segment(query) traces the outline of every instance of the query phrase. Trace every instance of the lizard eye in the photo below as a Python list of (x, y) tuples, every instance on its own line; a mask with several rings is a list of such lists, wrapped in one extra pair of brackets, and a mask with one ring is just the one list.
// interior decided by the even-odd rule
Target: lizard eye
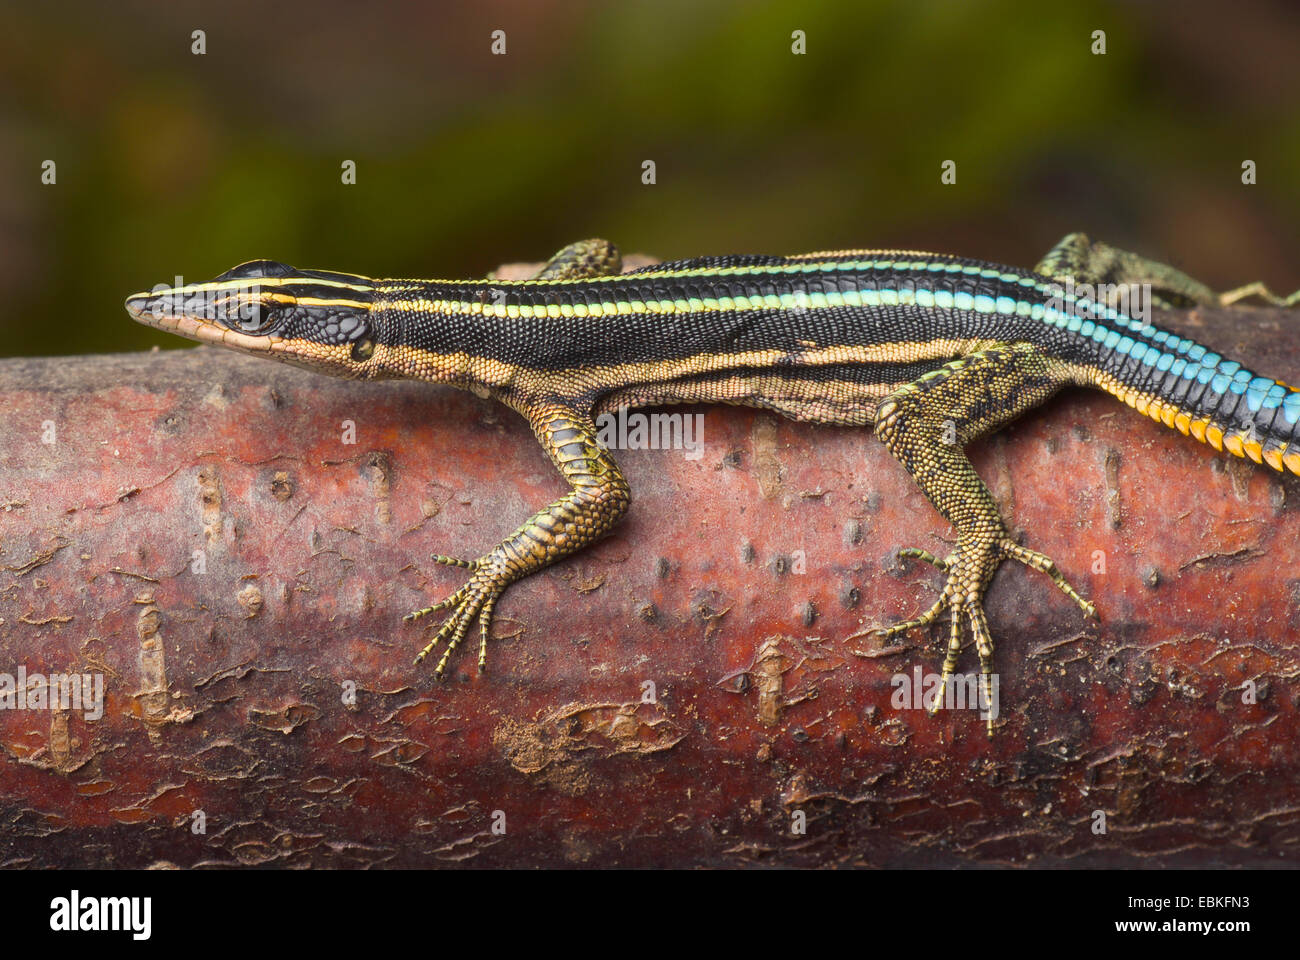
[(250, 334), (255, 334), (263, 332), (272, 325), (274, 317), (270, 307), (258, 301), (250, 301), (241, 305), (232, 326), (242, 332)]

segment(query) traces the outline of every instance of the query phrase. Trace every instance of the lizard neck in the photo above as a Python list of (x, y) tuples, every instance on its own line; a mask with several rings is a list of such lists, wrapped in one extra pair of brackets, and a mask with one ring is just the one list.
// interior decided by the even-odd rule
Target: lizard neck
[(415, 379), (463, 388), (481, 397), (493, 397), (507, 403), (540, 372), (530, 360), (540, 355), (544, 335), (539, 325), (495, 308), (502, 299), (499, 285), (489, 282), (393, 281), (385, 283), (370, 310), (380, 332), (375, 377), (389, 379)]

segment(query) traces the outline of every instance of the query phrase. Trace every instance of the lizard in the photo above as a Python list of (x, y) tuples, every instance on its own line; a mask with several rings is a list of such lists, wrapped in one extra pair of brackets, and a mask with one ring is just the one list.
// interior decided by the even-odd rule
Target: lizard
[(624, 407), (702, 402), (753, 406), (803, 421), (870, 427), (957, 535), (947, 557), (908, 547), (896, 554), (934, 565), (946, 578), (936, 602), (920, 615), (877, 629), (884, 641), (949, 618), (939, 691), (946, 689), (969, 633), (977, 653), (983, 690), (993, 677), (994, 642), (983, 606), (985, 590), (1001, 562), (1012, 559), (1043, 573), (1090, 618), (1097, 610), (1072, 587), (1051, 558), (1012, 539), (994, 499), (964, 449), (1071, 384), (1100, 389), (1153, 419), (1217, 449), (1300, 476), (1300, 390), (1252, 372), (1199, 344), (1151, 325), (1148, 309), (1230, 304), (1253, 294), (1279, 306), (1300, 306), (1300, 291), (1283, 299), (1257, 283), (1219, 294), (1175, 268), (1072, 233), (1029, 271), (950, 255), (891, 249), (837, 250), (791, 256), (731, 255), (675, 260), (624, 273), (616, 246), (599, 238), (569, 244), (526, 280), (401, 280), (295, 268), (268, 259), (244, 262), (209, 282), (158, 287), (126, 298), (133, 319), (174, 334), (350, 379), (411, 379), (458, 387), (503, 403), (523, 416), (570, 489), (476, 560), (434, 555), (435, 563), (461, 568), (469, 579), (442, 601), (409, 613), (405, 621), (446, 614), (415, 663), (442, 646), (436, 678), (477, 620), (480, 671), (486, 669), (489, 628), (499, 599), (508, 586), (582, 549), (610, 532), (631, 506), (631, 489), (594, 425), (600, 414)]

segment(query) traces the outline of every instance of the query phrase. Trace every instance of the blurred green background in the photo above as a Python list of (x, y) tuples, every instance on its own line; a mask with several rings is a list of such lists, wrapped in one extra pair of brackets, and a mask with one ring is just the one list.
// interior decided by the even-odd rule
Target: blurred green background
[[(0, 25), (0, 355), (83, 353), (186, 344), (129, 322), (120, 304), (126, 294), (180, 276), (201, 281), (253, 257), (379, 276), (479, 276), (505, 261), (542, 259), (564, 243), (593, 234), (662, 258), (729, 252), (787, 253), (850, 246), (896, 246), (962, 253), (1028, 267), (1064, 233), (1076, 229), (1175, 263), (1220, 289), (1259, 278), (1286, 292), (1300, 286), (1300, 19), (1292, 2), (778, 2), (658, 2), (271, 3), (5, 4)], [(1258, 163), (1258, 185), (1241, 184), (1241, 162)], [(494, 29), (506, 31), (507, 55), (490, 54)], [(657, 162), (657, 184), (641, 184), (642, 161)], [(956, 161), (957, 184), (940, 183), (942, 161)], [(206, 31), (206, 55), (191, 54), (192, 30)], [(791, 54), (793, 30), (806, 31), (807, 54)], [(44, 160), (57, 162), (57, 184), (40, 183)], [(1093, 30), (1106, 31), (1106, 56), (1091, 53)], [(356, 161), (357, 184), (341, 183), (342, 161)]]

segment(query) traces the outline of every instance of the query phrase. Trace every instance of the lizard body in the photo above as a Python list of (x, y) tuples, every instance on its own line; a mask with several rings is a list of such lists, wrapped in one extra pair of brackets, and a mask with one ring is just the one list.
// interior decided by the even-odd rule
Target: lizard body
[(983, 593), (1001, 561), (1011, 558), (1041, 570), (1089, 616), (1096, 610), (1069, 585), (1050, 558), (1014, 542), (963, 448), (1071, 384), (1098, 388), (1185, 435), (1282, 472), (1300, 474), (1300, 392), (1155, 326), (1115, 297), (1150, 286), (1157, 307), (1224, 303), (1248, 294), (1295, 306), (1300, 293), (1282, 300), (1257, 284), (1221, 296), (1173, 268), (1071, 234), (1031, 271), (919, 251), (853, 250), (793, 256), (723, 256), (674, 261), (623, 274), (618, 253), (607, 241), (582, 241), (560, 250), (531, 280), (383, 280), (252, 260), (207, 283), (158, 288), (127, 298), (127, 309), (135, 319), (164, 330), (352, 379), (406, 378), (457, 386), (500, 401), (523, 415), (571, 489), (477, 560), (434, 559), (467, 570), (468, 582), (442, 602), (407, 615), (409, 620), (446, 610), (447, 618), (416, 661), (445, 644), (435, 672), (441, 676), (451, 655), (477, 620), (480, 632), (479, 669), (485, 667), (488, 629), (498, 599), (508, 586), (608, 534), (630, 506), (631, 492), (610, 452), (597, 442), (596, 417), (617, 408), (696, 401), (759, 406), (797, 420), (871, 427), (957, 533), (956, 548), (944, 559), (910, 548), (899, 553), (932, 563), (948, 575), (941, 596), (927, 612), (881, 631), (886, 638), (951, 614), (943, 684), (954, 674), (967, 630), (975, 642), (984, 683), (993, 675), (993, 641), (983, 610)]

